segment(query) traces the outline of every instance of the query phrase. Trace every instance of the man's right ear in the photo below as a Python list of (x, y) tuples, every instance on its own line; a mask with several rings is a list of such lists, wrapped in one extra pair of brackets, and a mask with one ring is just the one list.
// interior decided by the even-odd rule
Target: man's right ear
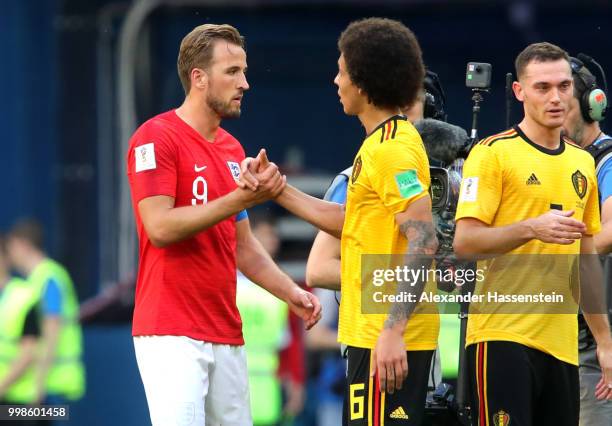
[(512, 89), (517, 100), (521, 102), (525, 101), (524, 100), (524, 95), (522, 87), (520, 82), (516, 81), (514, 81), (512, 85)]
[(190, 75), (192, 83), (192, 87), (196, 87), (198, 89), (204, 89), (208, 83), (208, 75), (203, 69), (197, 68), (193, 68)]

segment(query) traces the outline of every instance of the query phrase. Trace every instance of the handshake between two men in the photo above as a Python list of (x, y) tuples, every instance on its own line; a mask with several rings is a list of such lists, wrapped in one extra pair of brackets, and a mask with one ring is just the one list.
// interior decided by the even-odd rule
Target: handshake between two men
[(246, 191), (251, 191), (252, 203), (249, 207), (276, 198), (282, 193), (286, 186), (286, 176), (280, 174), (278, 167), (275, 163), (269, 161), (265, 149), (261, 149), (256, 158), (248, 157), (242, 161), (240, 177), (237, 183), (239, 187)]
[(261, 149), (256, 158), (247, 157), (241, 164), (241, 173), (238, 185), (243, 190), (248, 207), (270, 200), (273, 200), (296, 216), (308, 222), (323, 231), (324, 231), (340, 239), (344, 222), (344, 206), (336, 203), (326, 201), (310, 196), (287, 184), (285, 176), (280, 174), (277, 165), (268, 160), (265, 149)]

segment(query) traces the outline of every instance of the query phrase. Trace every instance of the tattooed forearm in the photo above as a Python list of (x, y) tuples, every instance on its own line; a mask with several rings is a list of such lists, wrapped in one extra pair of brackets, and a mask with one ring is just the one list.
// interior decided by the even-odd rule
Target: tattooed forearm
[(405, 235), (409, 243), (408, 254), (423, 254), (434, 255), (437, 249), (438, 243), (435, 229), (432, 222), (413, 220), (410, 219), (400, 225), (400, 232)]
[[(438, 245), (435, 229), (432, 222), (428, 221), (409, 220), (400, 225), (400, 231), (405, 235), (408, 240), (408, 249), (405, 259), (404, 266), (412, 270), (428, 270), (431, 266), (433, 256), (436, 252)], [(390, 310), (384, 325), (385, 328), (391, 328), (399, 322), (407, 320), (414, 310), (425, 287), (427, 281), (426, 276), (418, 275), (416, 282), (397, 282), (397, 294), (414, 294), (413, 302), (399, 303), (393, 303)]]

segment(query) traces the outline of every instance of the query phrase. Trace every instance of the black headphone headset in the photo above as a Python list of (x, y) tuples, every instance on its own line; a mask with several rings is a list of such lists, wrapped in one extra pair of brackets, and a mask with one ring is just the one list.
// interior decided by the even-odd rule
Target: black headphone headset
[(445, 93), (441, 85), (440, 79), (436, 73), (429, 70), (427, 70), (424, 79), (425, 98), (423, 114), (425, 118), (430, 118), (443, 121), (447, 121), (447, 115), (444, 109), (445, 108), (446, 98)]
[[(587, 123), (592, 123), (596, 121), (601, 121), (605, 119), (608, 105), (606, 93), (597, 84), (596, 78), (592, 75), (582, 60), (570, 56), (570, 63), (572, 74), (578, 78), (584, 87), (583, 92), (579, 94), (578, 99), (582, 116)], [(591, 62), (595, 62), (593, 59), (580, 53), (578, 56)], [(589, 72), (583, 72), (585, 70)]]

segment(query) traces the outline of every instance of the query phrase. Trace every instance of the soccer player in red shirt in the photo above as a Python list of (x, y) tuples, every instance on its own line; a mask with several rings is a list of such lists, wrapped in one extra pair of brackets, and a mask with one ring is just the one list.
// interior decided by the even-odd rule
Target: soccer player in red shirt
[(205, 24), (197, 27), (182, 40), (178, 60), (178, 72), (186, 94), (185, 102), (178, 108), (159, 115), (147, 121), (133, 135), (127, 157), (127, 167), (139, 238), (140, 262), (137, 281), (133, 331), (136, 355), (148, 402), (151, 419), (154, 425), (174, 424), (180, 421), (189, 424), (251, 425), (247, 376), (240, 317), (236, 304), (236, 266), (247, 277), (287, 303), (292, 310), (305, 320), (308, 329), (320, 318), (320, 305), (315, 296), (303, 290), (278, 268), (251, 233), (245, 209), (275, 197), (283, 190), (286, 181), (271, 162), (258, 176), (259, 188), (257, 192), (236, 187), (245, 151), (237, 140), (219, 126), (222, 118), (239, 118), (243, 94), (249, 87), (245, 74), (247, 68), (243, 37), (232, 26)]

